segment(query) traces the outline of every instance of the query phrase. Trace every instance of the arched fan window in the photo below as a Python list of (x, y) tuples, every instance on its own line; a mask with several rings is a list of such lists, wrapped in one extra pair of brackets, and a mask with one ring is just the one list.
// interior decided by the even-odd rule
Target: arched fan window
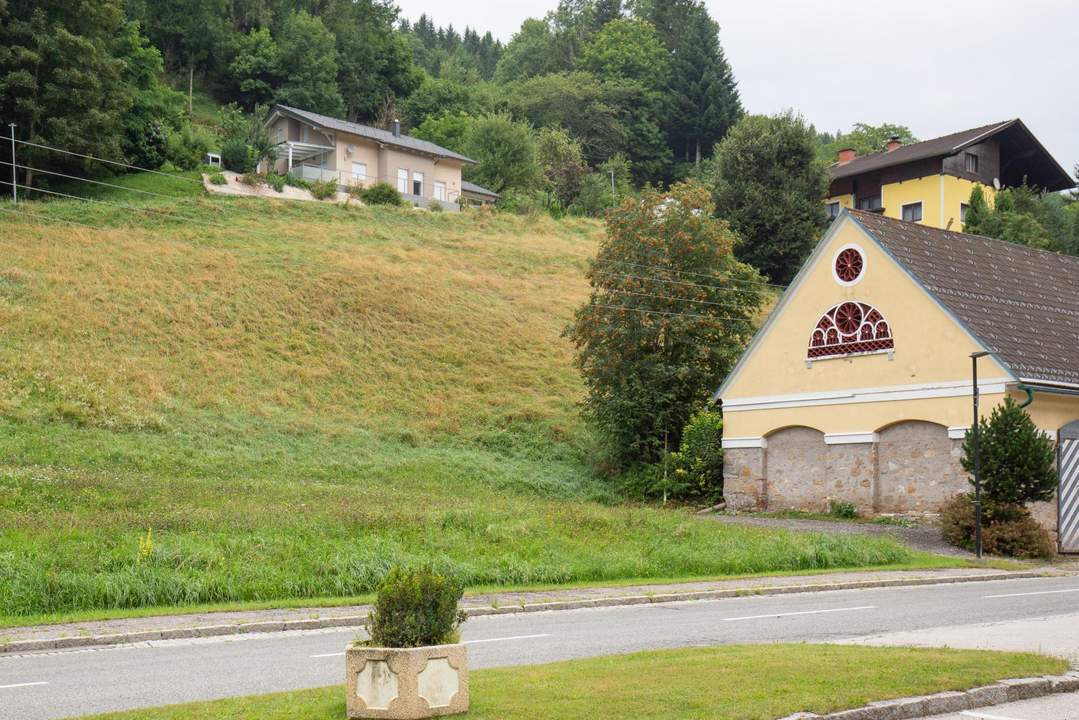
[(844, 302), (829, 309), (821, 318), (811, 335), (807, 355), (807, 359), (814, 359), (876, 352), (893, 349), (894, 345), (890, 327), (881, 313), (871, 306), (860, 302)]

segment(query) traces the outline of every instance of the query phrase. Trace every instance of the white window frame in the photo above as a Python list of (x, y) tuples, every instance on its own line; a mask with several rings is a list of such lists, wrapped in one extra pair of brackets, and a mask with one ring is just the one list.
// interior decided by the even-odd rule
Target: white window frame
[[(367, 167), (366, 163), (358, 162), (351, 162), (352, 174), (352, 182), (355, 184), (361, 184), (367, 180)], [(357, 170), (358, 167), (362, 169), (358, 173)]]
[(412, 176), (412, 194), (419, 197), (423, 197), (423, 193), (425, 178), (424, 173), (419, 171), (413, 171)]
[(409, 190), (408, 184), (409, 182), (409, 170), (402, 168), (398, 168), (397, 173), (397, 189), (399, 193), (408, 194)]
[(969, 203), (964, 203), (960, 202), (960, 214), (961, 224), (966, 224), (966, 217), (970, 207)]
[(835, 219), (841, 213), (841, 205), (839, 201), (835, 201), (826, 203), (826, 208), (828, 219), (831, 220)]
[[(901, 204), (900, 219), (910, 222), (922, 222), (924, 219), (924, 204), (921, 200), (917, 201)], [(917, 219), (907, 220), (906, 213), (907, 208), (912, 208), (917, 206), (919, 216)]]
[(433, 185), (434, 199), (442, 202), (446, 202), (446, 191), (447, 189), (445, 181), (434, 181)]

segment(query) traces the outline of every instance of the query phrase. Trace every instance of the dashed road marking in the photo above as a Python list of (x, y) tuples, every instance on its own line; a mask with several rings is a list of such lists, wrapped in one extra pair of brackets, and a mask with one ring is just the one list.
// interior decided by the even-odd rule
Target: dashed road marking
[(867, 610), (876, 609), (876, 606), (861, 606), (857, 607), (840, 608), (806, 611), (782, 613), (772, 613), (759, 615), (724, 618), (723, 621), (740, 621), (794, 616), (843, 612)]

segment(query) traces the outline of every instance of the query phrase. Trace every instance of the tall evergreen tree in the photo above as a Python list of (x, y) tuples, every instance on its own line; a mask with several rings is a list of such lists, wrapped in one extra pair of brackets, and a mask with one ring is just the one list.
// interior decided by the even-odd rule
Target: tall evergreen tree
[(673, 151), (684, 161), (698, 163), (741, 117), (743, 110), (732, 70), (725, 57), (719, 39), (719, 25), (710, 16), (701, 0), (642, 0), (637, 7), (637, 14), (655, 26), (671, 56), (668, 96), (669, 105), (668, 138)]

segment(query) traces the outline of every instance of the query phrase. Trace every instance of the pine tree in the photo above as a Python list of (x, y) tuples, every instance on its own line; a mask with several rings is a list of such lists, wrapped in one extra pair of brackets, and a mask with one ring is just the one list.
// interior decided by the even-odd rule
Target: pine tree
[[(980, 419), (980, 475), (984, 494), (989, 500), (1001, 503), (1026, 504), (1031, 502), (1051, 500), (1056, 492), (1057, 482), (1054, 444), (1035, 425), (1027, 412), (1010, 397), (1006, 397), (1004, 403), (994, 408), (989, 419)], [(973, 431), (969, 429), (964, 439), (962, 465), (967, 472), (974, 473)]]

